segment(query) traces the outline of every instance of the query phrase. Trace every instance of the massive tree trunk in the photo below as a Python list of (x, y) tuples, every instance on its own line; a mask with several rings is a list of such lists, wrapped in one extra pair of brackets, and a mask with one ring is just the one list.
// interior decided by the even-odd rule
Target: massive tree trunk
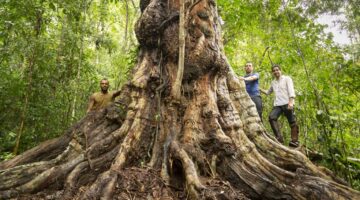
[(137, 65), (134, 67), (131, 79), (123, 88), (120, 98), (112, 105), (100, 112), (88, 114), (61, 137), (44, 143), (8, 161), (0, 163), (0, 198), (4, 199), (8, 198), (85, 199), (261, 199), (360, 199), (360, 193), (352, 189), (330, 172), (311, 163), (307, 157), (295, 149), (290, 149), (278, 143), (267, 133), (258, 116), (254, 105), (245, 91), (243, 82), (239, 80), (230, 67), (222, 49), (221, 30), (214, 0), (185, 1), (185, 55), (180, 97), (174, 97), (173, 87), (178, 77), (179, 39), (179, 0), (152, 0), (141, 2), (142, 14), (136, 25), (136, 32), (140, 45)]

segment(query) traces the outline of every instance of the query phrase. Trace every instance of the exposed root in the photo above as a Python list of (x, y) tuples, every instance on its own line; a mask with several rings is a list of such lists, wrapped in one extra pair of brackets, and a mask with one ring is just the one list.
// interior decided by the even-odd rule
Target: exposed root
[(115, 180), (116, 182), (117, 178), (117, 173), (109, 170), (110, 171), (107, 171), (98, 176), (96, 180), (85, 192), (85, 193), (81, 195), (80, 199), (85, 199), (83, 200), (90, 199), (98, 199), (104, 195), (103, 190), (104, 192), (104, 188), (108, 189), (110, 189), (105, 187), (107, 187), (109, 183), (111, 183)]
[(179, 147), (178, 143), (174, 141), (174, 142), (171, 143), (170, 147), (173, 157), (180, 160), (182, 164), (182, 166), (184, 170), (187, 188), (187, 189), (191, 195), (194, 199), (199, 197), (199, 192), (200, 192), (205, 189), (205, 186), (200, 181), (198, 176), (197, 171), (193, 162), (188, 155), (183, 149)]
[(81, 154), (76, 158), (72, 159), (68, 162), (51, 168), (43, 172), (30, 181), (18, 187), (6, 191), (2, 191), (0, 194), (0, 199), (12, 198), (13, 197), (18, 195), (16, 194), (26, 193), (30, 193), (39, 190), (43, 188), (49, 184), (53, 183), (56, 179), (60, 178), (65, 175), (79, 163), (83, 161), (84, 160), (84, 156), (85, 155)]
[(117, 182), (117, 177), (119, 176), (113, 176), (111, 180), (109, 181), (108, 182), (105, 186), (102, 192), (102, 197), (101, 199), (105, 200), (109, 200), (113, 199), (114, 189), (115, 189), (115, 185)]
[[(74, 156), (74, 148), (70, 145), (63, 153), (54, 159), (49, 161), (45, 161), (37, 162), (25, 165), (22, 165), (4, 170), (0, 171), (0, 190), (4, 190), (9, 188), (16, 187), (20, 186), (30, 181), (31, 181), (38, 176), (38, 174), (42, 173), (50, 168), (54, 167), (59, 164), (66, 161)], [(21, 176), (24, 172), (27, 176)], [(72, 143), (76, 143), (74, 140)], [(20, 180), (19, 177), (23, 177)], [(18, 180), (16, 181), (13, 180)]]
[(150, 108), (148, 107), (150, 106), (145, 103), (145, 99), (139, 102), (140, 107), (138, 112), (137, 113), (131, 128), (129, 130), (128, 134), (124, 139), (124, 140), (121, 145), (119, 152), (112, 166), (112, 169), (115, 170), (121, 169), (125, 164), (126, 163), (126, 159), (128, 155), (131, 150), (139, 141), (145, 128), (148, 128), (145, 123), (146, 118), (144, 117), (150, 117), (148, 116), (144, 116), (143, 117), (144, 113), (148, 113), (150, 112), (146, 110)]
[(76, 166), (68, 176), (66, 179), (65, 184), (64, 199), (72, 199), (73, 196), (77, 189), (77, 183), (79, 178), (82, 173), (89, 169), (89, 166), (87, 162), (82, 162)]
[(6, 161), (0, 163), (0, 170), (5, 169), (6, 169), (20, 165), (22, 165), (33, 162), (45, 160), (50, 160), (54, 158), (63, 152), (66, 148), (71, 139), (71, 136), (70, 138), (67, 134), (57, 138), (53, 139), (40, 144), (40, 145), (22, 154), (17, 156), (14, 158), (10, 160)]

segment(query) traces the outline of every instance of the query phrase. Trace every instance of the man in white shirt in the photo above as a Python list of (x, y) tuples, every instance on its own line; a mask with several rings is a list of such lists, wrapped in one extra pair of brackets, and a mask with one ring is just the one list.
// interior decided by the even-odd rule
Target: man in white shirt
[(270, 89), (266, 91), (260, 90), (264, 93), (268, 95), (274, 92), (275, 96), (273, 108), (269, 116), (269, 121), (272, 129), (277, 139), (281, 143), (283, 143), (283, 137), (277, 121), (281, 114), (285, 115), (291, 128), (291, 140), (289, 144), (290, 147), (299, 147), (298, 136), (299, 133), (294, 112), (294, 104), (295, 94), (293, 82), (291, 78), (287, 76), (281, 74), (281, 67), (278, 65), (274, 65), (272, 68), (272, 72), (275, 78), (276, 79), (272, 81)]

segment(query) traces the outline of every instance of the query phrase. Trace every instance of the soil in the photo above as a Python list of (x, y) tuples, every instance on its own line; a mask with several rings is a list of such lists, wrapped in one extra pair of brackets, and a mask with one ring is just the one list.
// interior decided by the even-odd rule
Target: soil
[[(116, 187), (115, 193), (113, 197), (114, 200), (184, 200), (188, 199), (188, 195), (182, 186), (166, 185), (159, 176), (160, 171), (154, 171), (153, 169), (133, 167), (122, 170), (118, 172), (119, 178)], [(228, 182), (216, 178), (214, 179), (201, 180), (205, 183), (207, 189), (201, 193), (201, 199), (211, 199), (215, 198), (221, 200), (250, 200), (243, 193), (232, 188)], [(29, 194), (20, 196), (16, 198), (11, 198), (14, 200), (45, 200), (60, 199), (63, 194), (63, 190), (54, 190), (49, 189), (32, 195)], [(88, 186), (83, 186), (79, 189), (85, 191)], [(79, 195), (74, 197), (74, 199), (78, 198), (81, 194), (80, 192)]]

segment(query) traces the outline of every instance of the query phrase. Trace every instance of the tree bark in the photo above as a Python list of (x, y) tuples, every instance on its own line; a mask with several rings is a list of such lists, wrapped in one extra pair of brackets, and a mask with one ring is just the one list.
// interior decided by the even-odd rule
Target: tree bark
[(315, 166), (298, 150), (285, 147), (274, 140), (264, 129), (255, 107), (245, 90), (244, 82), (239, 80), (232, 70), (223, 51), (221, 33), (215, 0), (185, 1), (186, 25), (184, 71), (181, 86), (180, 101), (172, 96), (172, 89), (177, 78), (179, 51), (179, 0), (145, 0), (141, 2), (142, 14), (136, 25), (136, 34), (140, 44), (138, 62), (134, 68), (129, 82), (123, 86), (121, 95), (114, 104), (99, 112), (90, 113), (74, 126), (61, 138), (48, 142), (28, 151), (12, 160), (0, 163), (0, 198), (9, 198), (13, 197), (26, 198), (30, 197), (60, 199), (232, 199), (360, 199), (360, 193), (352, 189), (326, 169)]

